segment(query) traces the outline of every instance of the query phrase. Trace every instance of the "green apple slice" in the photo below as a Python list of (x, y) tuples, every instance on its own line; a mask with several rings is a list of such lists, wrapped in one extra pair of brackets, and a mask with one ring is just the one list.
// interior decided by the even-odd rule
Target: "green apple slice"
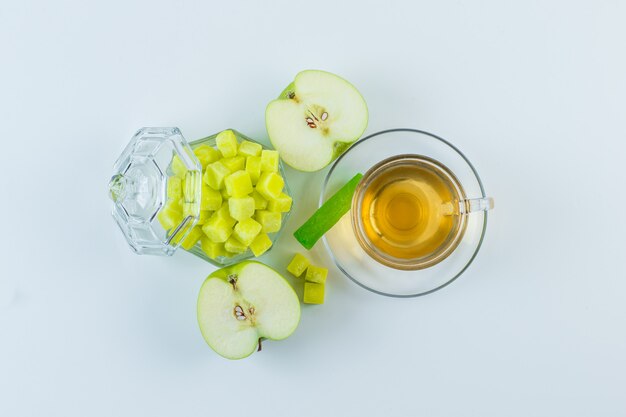
[(300, 319), (300, 306), (298, 298), (293, 289), (283, 277), (270, 267), (255, 261), (246, 261), (215, 271), (205, 281), (200, 290), (197, 307), (197, 316), (201, 332), (206, 342), (215, 352), (228, 359), (240, 359), (251, 355), (260, 345), (262, 339), (280, 340), (289, 337), (297, 327)]
[(327, 232), (350, 210), (354, 193), (363, 175), (358, 173), (322, 205), (303, 225), (294, 232), (294, 236), (299, 243), (308, 250), (312, 249), (315, 243)]
[(364, 98), (352, 84), (337, 75), (320, 70), (306, 70), (297, 74), (294, 81), (283, 92), (279, 98), (269, 103), (266, 109), (266, 126), (271, 142), (285, 163), (298, 170), (311, 172), (322, 169), (344, 152), (347, 148), (361, 136), (367, 127), (368, 119), (368, 111)]

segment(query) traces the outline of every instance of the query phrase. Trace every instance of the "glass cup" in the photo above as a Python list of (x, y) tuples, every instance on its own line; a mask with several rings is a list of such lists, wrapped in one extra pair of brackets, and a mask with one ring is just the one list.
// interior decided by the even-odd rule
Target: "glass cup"
[(468, 213), (492, 209), (494, 200), (490, 198), (468, 199), (462, 185), (452, 171), (434, 159), (421, 155), (404, 154), (385, 159), (369, 169), (362, 179), (353, 196), (352, 225), (357, 240), (363, 249), (375, 260), (389, 267), (404, 270), (416, 270), (430, 267), (442, 261), (456, 249), (466, 231)]
[[(339, 269), (355, 283), (378, 294), (395, 297), (413, 297), (428, 294), (443, 288), (464, 273), (475, 258), (482, 244), (486, 230), (488, 210), (493, 207), (493, 200), (487, 196), (478, 173), (467, 157), (451, 143), (431, 133), (413, 129), (392, 129), (373, 134), (360, 140), (334, 162), (324, 182), (319, 202), (320, 206), (358, 172), (365, 174), (354, 196), (350, 213), (342, 218), (322, 239), (331, 257)], [(418, 164), (429, 164), (435, 174), (448, 186), (449, 199), (442, 199), (438, 206), (452, 224), (447, 235), (442, 238), (439, 245), (431, 245), (432, 251), (426, 251), (420, 256), (393, 256), (391, 249), (381, 250), (379, 242), (373, 242), (372, 234), (365, 233), (367, 219), (362, 218), (364, 199), (368, 191), (391, 167)], [(410, 216), (404, 216), (409, 225)]]

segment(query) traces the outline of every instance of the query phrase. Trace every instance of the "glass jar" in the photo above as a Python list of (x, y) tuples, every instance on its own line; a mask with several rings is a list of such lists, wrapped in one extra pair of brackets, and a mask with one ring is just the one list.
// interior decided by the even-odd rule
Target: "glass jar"
[[(201, 212), (203, 172), (201, 163), (193, 150), (205, 144), (215, 149), (217, 134), (188, 143), (177, 127), (144, 127), (135, 134), (118, 159), (114, 166), (115, 171), (109, 183), (109, 195), (113, 202), (112, 215), (133, 251), (138, 254), (163, 255), (172, 256), (179, 247), (217, 266), (226, 266), (255, 256), (249, 248), (243, 253), (210, 257), (204, 251), (201, 244), (204, 235), (194, 243), (202, 222), (206, 220)], [(177, 178), (182, 185), (181, 198), (177, 203), (183, 214), (174, 223), (168, 215), (168, 183), (172, 178)], [(273, 246), (288, 219), (290, 210), (282, 213), (280, 230), (267, 234)], [(231, 128), (239, 143), (245, 140), (261, 145), (264, 150), (268, 148)], [(279, 174), (285, 179), (284, 167), (279, 160)], [(283, 191), (286, 195), (291, 196), (286, 180)]]

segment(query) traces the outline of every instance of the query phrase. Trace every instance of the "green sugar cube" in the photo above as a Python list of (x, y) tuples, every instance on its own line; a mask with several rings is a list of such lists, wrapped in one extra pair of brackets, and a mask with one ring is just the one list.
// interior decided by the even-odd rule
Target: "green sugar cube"
[(248, 218), (237, 223), (234, 228), (233, 236), (243, 244), (249, 246), (261, 231), (262, 227), (260, 224), (251, 218)]
[(255, 156), (248, 156), (246, 160), (245, 170), (249, 173), (253, 186), (258, 182), (261, 172), (261, 157)]
[(255, 210), (262, 210), (266, 208), (268, 204), (268, 201), (259, 193), (256, 190), (252, 192), (251, 196), (254, 200), (255, 204)]
[(183, 218), (185, 218), (191, 216), (195, 216), (199, 211), (200, 210), (198, 202), (192, 202), (184, 201), (180, 204), (182, 204)]
[(171, 170), (174, 175), (183, 178), (187, 172), (187, 168), (178, 155), (175, 155), (172, 160), (171, 163)]
[(275, 212), (287, 212), (291, 209), (292, 201), (291, 197), (284, 193), (280, 193), (280, 195), (276, 198), (269, 200), (268, 206), (268, 210)]
[(173, 200), (179, 200), (182, 196), (182, 179), (176, 176), (172, 176), (167, 178), (167, 198)]
[(246, 245), (242, 243), (238, 240), (231, 236), (225, 243), (224, 247), (225, 247), (226, 251), (231, 253), (238, 254), (245, 252), (247, 249), (247, 245)]
[(201, 239), (201, 247), (204, 253), (210, 258), (215, 259), (221, 256), (226, 256), (226, 252), (223, 243), (214, 242), (206, 236)]
[(198, 218), (197, 224), (201, 226), (201, 225), (205, 224), (208, 219), (212, 216), (213, 212), (214, 211), (206, 210), (201, 210)]
[(261, 153), (261, 172), (277, 172), (279, 164), (279, 155), (278, 151), (272, 150), (263, 150)]
[(257, 236), (249, 246), (253, 253), (255, 257), (261, 256), (264, 253), (271, 248), (272, 244), (271, 240), (267, 234), (262, 233)]
[(287, 267), (287, 271), (296, 277), (300, 277), (310, 265), (310, 261), (306, 257), (299, 253), (296, 253), (292, 260)]
[(230, 170), (219, 161), (217, 161), (207, 165), (206, 170), (203, 177), (204, 182), (208, 185), (215, 190), (219, 190), (223, 187), (224, 183), (224, 179), (231, 173)]
[(305, 281), (310, 282), (321, 284), (325, 284), (328, 272), (329, 271), (325, 268), (309, 265), (306, 271), (305, 277)]
[(218, 150), (214, 148), (207, 145), (200, 145), (193, 151), (196, 156), (200, 162), (203, 170), (208, 164), (219, 160), (221, 156)]
[(229, 238), (233, 231), (232, 227), (227, 220), (223, 219), (216, 213), (202, 226), (202, 230), (206, 236), (214, 242), (218, 243), (225, 242)]
[(238, 171), (228, 175), (225, 179), (225, 183), (226, 189), (229, 194), (234, 197), (244, 197), (253, 192), (253, 187), (251, 182), (250, 175), (245, 171)]
[(213, 189), (209, 186), (205, 184), (202, 185), (201, 204), (200, 210), (209, 210), (213, 211), (217, 210), (221, 207), (222, 203), (222, 196), (220, 192)]
[(310, 250), (317, 241), (328, 231), (350, 210), (354, 193), (363, 175), (357, 174), (331, 197), (299, 228), (294, 232), (294, 236), (305, 248)]
[(235, 225), (236, 221), (230, 214), (229, 204), (226, 200), (220, 208), (220, 209), (215, 212), (216, 215), (226, 221), (228, 225), (232, 228)]
[(269, 200), (278, 198), (281, 193), (284, 186), (284, 181), (281, 176), (273, 172), (265, 172), (262, 173), (256, 186), (256, 190), (264, 197)]
[(325, 286), (322, 284), (310, 282), (305, 282), (304, 287), (304, 291), (303, 302), (309, 304), (324, 304)]
[(262, 231), (265, 233), (273, 233), (279, 231), (281, 227), (282, 215), (278, 212), (272, 212), (265, 210), (256, 211), (255, 216), (256, 221), (262, 226)]
[(221, 160), (221, 163), (225, 166), (231, 171), (229, 172), (235, 172), (240, 170), (244, 170), (246, 159), (244, 156), (234, 156), (236, 157), (229, 158), (225, 158)]
[(182, 242), (181, 245), (185, 250), (190, 250), (202, 237), (204, 235), (201, 227), (197, 226), (191, 229), (191, 230)]
[(183, 218), (182, 206), (178, 200), (169, 200), (165, 205), (159, 212), (157, 217), (163, 229), (168, 230), (173, 228), (177, 226), (182, 222)]
[(232, 130), (226, 130), (221, 132), (217, 135), (216, 140), (217, 147), (221, 153), (225, 158), (233, 157), (237, 155), (238, 144), (236, 136)]
[(261, 155), (262, 147), (260, 144), (245, 140), (240, 143), (238, 153), (244, 157), (257, 156)]
[(232, 217), (238, 221), (242, 221), (246, 219), (251, 217), (255, 212), (254, 205), (254, 198), (247, 196), (238, 198), (236, 197), (232, 197), (228, 200), (228, 204), (229, 212)]

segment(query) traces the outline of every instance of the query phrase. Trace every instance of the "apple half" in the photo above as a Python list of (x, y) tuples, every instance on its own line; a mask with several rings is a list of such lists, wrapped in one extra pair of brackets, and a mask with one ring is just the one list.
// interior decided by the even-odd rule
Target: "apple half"
[(296, 293), (282, 275), (264, 264), (254, 261), (243, 261), (235, 265), (217, 270), (206, 279), (200, 290), (197, 306), (197, 316), (201, 332), (208, 345), (218, 354), (229, 359), (241, 359), (250, 355), (256, 350), (261, 348), (261, 341), (265, 339), (278, 340), (284, 339), (291, 335), (297, 327), (300, 319), (300, 304)]
[(322, 169), (348, 149), (350, 145), (360, 138), (368, 124), (368, 110), (365, 100), (356, 88), (346, 80), (334, 74), (318, 70), (306, 70), (297, 74), (294, 81), (282, 92), (279, 98), (269, 103), (266, 109), (266, 126), (271, 143), (278, 152), (285, 163), (297, 170), (310, 172)]

